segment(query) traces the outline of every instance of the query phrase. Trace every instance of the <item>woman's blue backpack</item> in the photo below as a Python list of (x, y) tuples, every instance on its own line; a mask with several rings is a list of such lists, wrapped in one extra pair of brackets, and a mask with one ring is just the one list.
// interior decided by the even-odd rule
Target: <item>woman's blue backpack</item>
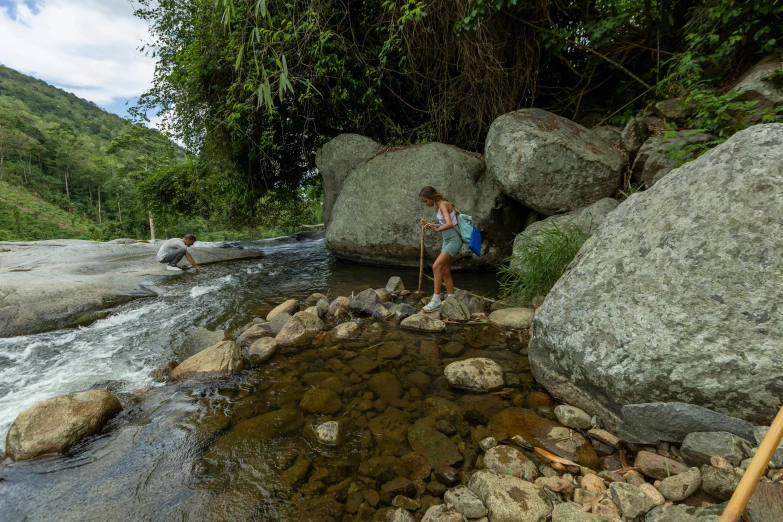
[(457, 227), (463, 242), (467, 244), (469, 249), (479, 258), (481, 254), (481, 245), (482, 239), (480, 231), (474, 225), (471, 216), (464, 214), (458, 214)]

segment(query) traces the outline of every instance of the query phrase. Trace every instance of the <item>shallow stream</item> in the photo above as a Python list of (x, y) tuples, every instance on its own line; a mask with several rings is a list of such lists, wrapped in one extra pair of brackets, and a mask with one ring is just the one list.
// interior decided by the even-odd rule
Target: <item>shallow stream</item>
[[(157, 385), (148, 377), (149, 371), (169, 359), (183, 359), (177, 349), (194, 326), (233, 331), (290, 297), (303, 299), (316, 290), (333, 298), (369, 287), (383, 287), (391, 275), (400, 275), (408, 288), (416, 289), (418, 272), (335, 262), (321, 241), (244, 243), (245, 248), (261, 248), (265, 257), (206, 267), (198, 278), (186, 273), (159, 286), (159, 297), (134, 301), (87, 327), (0, 340), (0, 432), (4, 435), (18, 412), (51, 396), (89, 388), (98, 383), (122, 396), (126, 409), (111, 421), (101, 436), (87, 440), (64, 457), (49, 457), (27, 462), (0, 464), (0, 520), (342, 520), (344, 515), (388, 504), (375, 500), (382, 484), (397, 476), (429, 478), (429, 466), (413, 453), (407, 437), (408, 428), (424, 417), (440, 419), (437, 426), (422, 426), (424, 440), (436, 430), (449, 436), (463, 456), (456, 469), (473, 467), (487, 419), (512, 403), (509, 396), (472, 394), (447, 388), (442, 368), (454, 359), (489, 356), (504, 368), (507, 383), (518, 390), (516, 400), (536, 386), (529, 371), (524, 339), (509, 337), (489, 326), (450, 327), (444, 335), (418, 334), (368, 319), (361, 321), (362, 337), (350, 343), (323, 342), (292, 355), (278, 354), (269, 361), (227, 380), (197, 385)], [(334, 448), (315, 443), (312, 427), (323, 420), (340, 420), (343, 440)], [(458, 286), (487, 296), (495, 291), (494, 274), (458, 273)], [(434, 412), (439, 403), (425, 400), (442, 398), (458, 404), (464, 414), (449, 416)], [(303, 408), (301, 398), (309, 391), (315, 407)], [(434, 497), (424, 492), (423, 503)]]

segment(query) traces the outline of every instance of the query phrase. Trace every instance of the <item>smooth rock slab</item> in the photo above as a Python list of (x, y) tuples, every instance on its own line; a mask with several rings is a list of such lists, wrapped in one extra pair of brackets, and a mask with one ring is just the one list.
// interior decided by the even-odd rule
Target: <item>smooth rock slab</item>
[[(655, 444), (660, 441), (681, 443), (689, 433), (723, 431), (733, 433), (749, 441), (754, 441), (754, 429), (751, 423), (697, 405), (679, 402), (655, 402), (653, 403), (629, 404), (622, 407), (621, 413), (623, 420), (619, 428), (624, 441), (642, 444)], [(666, 418), (666, 422), (659, 421)]]
[(536, 311), (531, 308), (508, 308), (494, 311), (490, 314), (488, 318), (491, 324), (501, 328), (516, 330), (528, 329), (532, 324)]
[(745, 440), (731, 433), (725, 432), (696, 432), (686, 436), (680, 448), (684, 460), (694, 466), (710, 464), (711, 456), (715, 455), (725, 458), (734, 466), (739, 466), (742, 461), (750, 456), (752, 446)]
[(445, 503), (453, 505), (455, 510), (467, 518), (474, 519), (484, 517), (487, 513), (487, 509), (483, 502), (466, 486), (459, 486), (450, 490), (445, 493), (443, 498)]
[(505, 476), (515, 476), (524, 480), (533, 482), (538, 476), (538, 471), (536, 465), (526, 456), (520, 451), (510, 446), (504, 445), (492, 447), (488, 450), (484, 457), (484, 468), (495, 471)]
[(500, 365), (490, 359), (484, 358), (472, 358), (461, 361), (454, 362), (447, 365), (444, 371), (447, 380), (452, 386), (469, 390), (483, 392), (494, 390), (502, 387), (505, 383), (503, 371)]
[(400, 324), (402, 327), (425, 332), (438, 333), (446, 331), (446, 324), (440, 320), (434, 319), (420, 313), (412, 315), (402, 320)]
[(176, 380), (188, 379), (201, 380), (209, 380), (226, 377), (242, 370), (244, 365), (240, 346), (232, 341), (222, 341), (190, 357), (178, 365), (171, 373), (171, 379)]
[(504, 476), (496, 472), (488, 470), (479, 470), (472, 475), (468, 483), (468, 487), (478, 498), (482, 500), (488, 509), (490, 522), (545, 522), (552, 511), (551, 503), (542, 490), (533, 484), (513, 476)]
[(26, 460), (50, 453), (65, 453), (84, 438), (99, 432), (111, 418), (122, 410), (121, 404), (111, 393), (101, 390), (91, 390), (51, 398), (27, 409), (19, 414), (7, 433), (6, 441), (5, 456), (16, 461)]

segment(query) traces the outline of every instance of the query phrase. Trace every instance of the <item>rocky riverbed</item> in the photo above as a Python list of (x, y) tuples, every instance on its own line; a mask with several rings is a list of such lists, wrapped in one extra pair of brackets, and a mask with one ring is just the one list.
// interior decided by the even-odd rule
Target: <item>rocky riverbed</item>
[[(113, 520), (151, 519), (227, 520), (524, 521), (716, 520), (754, 451), (755, 442), (730, 433), (690, 433), (681, 444), (642, 445), (629, 443), (602, 428), (600, 420), (568, 405), (559, 405), (534, 382), (526, 355), (533, 310), (509, 309), (491, 312), (480, 299), (463, 292), (445, 315), (416, 313), (417, 298), (394, 279), (386, 286), (331, 299), (322, 293), (278, 303), (221, 339), (201, 331), (190, 338), (191, 357), (162, 365), (153, 375), (169, 385), (117, 395), (124, 409), (91, 437), (67, 444), (66, 456), (5, 463), (1, 470), (13, 515), (72, 520), (89, 519), (110, 508)], [(17, 445), (42, 434), (26, 419), (10, 429), (8, 455), (17, 458)], [(58, 459), (80, 464), (25, 487), (25, 477), (51, 468)], [(782, 471), (772, 468), (761, 487), (767, 496), (780, 494)], [(59, 496), (79, 488), (78, 502), (41, 503), (30, 495)], [(761, 517), (768, 507), (758, 498), (750, 508)], [(72, 408), (55, 423), (60, 429), (75, 415)], [(468, 317), (448, 318), (465, 311)]]

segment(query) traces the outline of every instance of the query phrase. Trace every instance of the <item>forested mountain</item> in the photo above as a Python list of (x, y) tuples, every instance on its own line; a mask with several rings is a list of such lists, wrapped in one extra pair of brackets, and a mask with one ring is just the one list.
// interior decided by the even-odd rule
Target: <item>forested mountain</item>
[[(95, 239), (125, 236), (146, 237), (148, 233), (147, 205), (141, 204), (136, 186), (153, 170), (183, 162), (186, 155), (157, 131), (133, 124), (113, 114), (107, 113), (91, 102), (0, 65), (0, 180), (16, 187), (12, 194), (8, 184), (0, 186), (0, 239), (41, 239), (53, 237), (83, 237)], [(29, 213), (21, 200), (33, 201), (35, 196), (74, 215), (79, 227), (51, 227), (51, 222), (62, 222), (62, 216), (47, 216), (46, 205), (39, 205), (39, 212)], [(30, 198), (23, 198), (22, 188), (30, 193)]]

